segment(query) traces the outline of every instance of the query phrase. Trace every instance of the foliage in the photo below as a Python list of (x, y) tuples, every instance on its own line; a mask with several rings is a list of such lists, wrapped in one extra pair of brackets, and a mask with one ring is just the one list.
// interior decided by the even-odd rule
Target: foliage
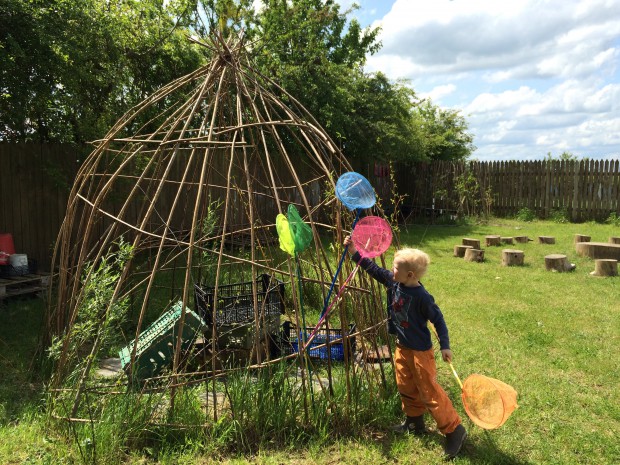
[(523, 207), (517, 212), (516, 217), (517, 220), (525, 222), (530, 222), (535, 220), (536, 218), (534, 211), (527, 207)]
[(0, 141), (82, 142), (102, 137), (123, 112), (169, 81), (196, 68), (201, 61), (201, 53), (186, 40), (186, 28), (191, 24), (194, 0), (172, 0), (168, 2), (153, 0), (112, 2), (105, 0), (32, 0), (6, 0), (0, 8), (0, 112), (4, 117), (0, 132)]
[[(0, 111), (4, 116), (0, 131), (0, 141), (80, 142), (101, 138), (121, 115), (163, 85), (197, 68), (211, 52), (187, 41), (189, 35), (208, 35), (216, 29), (226, 38), (244, 32), (249, 54), (261, 73), (272, 78), (300, 102), (341, 146), (347, 156), (364, 160), (400, 160), (465, 159), (474, 149), (466, 121), (457, 111), (441, 109), (428, 101), (419, 101), (409, 83), (390, 81), (383, 73), (368, 74), (361, 71), (367, 56), (379, 50), (378, 28), (363, 28), (351, 14), (357, 5), (343, 11), (336, 0), (265, 0), (257, 10), (252, 0), (125, 0), (118, 2), (103, 0), (6, 0), (0, 8)], [(154, 108), (133, 122), (130, 131), (150, 120), (159, 109)], [(295, 107), (296, 102), (284, 102)]]
[(455, 189), (458, 196), (458, 207), (457, 214), (460, 216), (475, 216), (479, 211), (479, 207), (481, 203), (480, 194), (480, 187), (476, 178), (471, 170), (466, 169), (466, 170), (455, 178)]
[[(545, 157), (545, 161), (552, 161), (556, 160), (565, 161), (576, 161), (580, 160), (580, 157), (568, 151), (563, 151), (558, 157), (554, 156), (551, 152), (547, 152), (547, 154)], [(587, 158), (582, 158), (583, 160), (587, 160)]]
[(413, 108), (413, 118), (414, 124), (421, 136), (423, 147), (424, 158), (431, 160), (464, 160), (471, 155), (475, 149), (473, 142), (473, 135), (468, 132), (468, 125), (464, 117), (460, 114), (460, 110), (443, 109), (432, 104), (431, 100), (425, 100)]
[[(118, 342), (119, 330), (126, 317), (130, 301), (127, 297), (119, 299), (115, 296), (116, 285), (127, 261), (131, 259), (133, 252), (133, 247), (121, 238), (117, 250), (111, 251), (97, 263), (92, 263), (86, 267), (83, 279), (83, 296), (81, 304), (78, 309), (76, 319), (71, 331), (60, 336), (55, 336), (48, 351), (50, 360), (57, 362), (64, 356), (64, 362), (73, 368), (73, 374), (80, 372), (85, 365), (92, 362), (91, 357), (99, 354), (95, 353), (85, 358), (84, 356), (93, 346), (104, 353), (108, 347)], [(75, 382), (72, 375), (69, 382)]]
[(620, 226), (620, 216), (619, 214), (615, 212), (611, 212), (605, 222), (612, 225), (616, 226)]
[(550, 220), (556, 223), (570, 223), (570, 216), (566, 207), (559, 207), (557, 208), (553, 208), (550, 213)]

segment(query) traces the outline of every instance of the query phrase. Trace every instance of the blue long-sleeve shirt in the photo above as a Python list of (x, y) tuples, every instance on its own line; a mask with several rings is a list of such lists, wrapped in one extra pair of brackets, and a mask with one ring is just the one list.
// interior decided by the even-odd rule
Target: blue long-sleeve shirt
[(434, 325), (439, 337), (441, 350), (450, 348), (448, 329), (441, 311), (431, 294), (427, 292), (423, 285), (415, 287), (410, 287), (394, 281), (392, 272), (381, 267), (368, 258), (361, 258), (360, 254), (356, 252), (351, 258), (372, 277), (387, 288), (388, 312), (388, 326), (389, 332), (397, 336), (399, 344), (410, 349), (424, 351), (432, 348), (431, 334), (427, 324), (428, 320)]

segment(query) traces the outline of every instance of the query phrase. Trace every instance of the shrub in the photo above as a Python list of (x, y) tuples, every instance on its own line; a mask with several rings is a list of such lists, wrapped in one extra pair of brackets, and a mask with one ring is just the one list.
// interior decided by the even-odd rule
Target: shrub
[(612, 225), (616, 226), (620, 226), (620, 216), (619, 214), (615, 212), (611, 212), (605, 222)]
[(550, 216), (550, 220), (556, 223), (565, 224), (570, 222), (568, 211), (566, 207), (558, 207), (560, 208), (555, 208), (551, 210)]
[(530, 222), (536, 219), (536, 216), (534, 212), (530, 209), (526, 207), (522, 207), (518, 212), (516, 216), (517, 220), (526, 222)]

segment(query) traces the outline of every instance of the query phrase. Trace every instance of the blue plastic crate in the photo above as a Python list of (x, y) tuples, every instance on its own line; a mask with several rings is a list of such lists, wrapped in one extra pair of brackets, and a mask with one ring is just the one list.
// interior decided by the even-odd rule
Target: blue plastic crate
[[(307, 351), (310, 358), (325, 360), (329, 358), (334, 361), (345, 361), (345, 352), (342, 328), (321, 328), (312, 341)], [(297, 331), (295, 327), (288, 322), (284, 322), (281, 340), (281, 349), (284, 354), (299, 353), (299, 342), (303, 340), (304, 336), (301, 331)], [(348, 337), (349, 359), (355, 350), (356, 342), (355, 337)], [(315, 328), (309, 327), (305, 329), (305, 339), (309, 338)], [(350, 325), (348, 332), (345, 330), (345, 336), (355, 332), (355, 325)], [(326, 344), (329, 340), (329, 345)]]

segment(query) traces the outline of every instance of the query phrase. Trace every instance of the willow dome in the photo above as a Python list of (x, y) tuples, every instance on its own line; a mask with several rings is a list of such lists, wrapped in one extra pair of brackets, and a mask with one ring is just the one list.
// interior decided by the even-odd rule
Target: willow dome
[[(129, 329), (121, 334), (131, 349), (131, 364), (135, 363), (138, 337), (152, 321), (179, 303), (182, 326), (190, 309), (198, 314), (195, 287), (207, 285), (216, 293), (240, 282), (252, 282), (250, 299), (256, 303), (262, 277), (279, 280), (286, 287), (282, 319), (298, 326), (304, 323), (303, 301), (319, 310), (336, 269), (334, 255), (326, 253), (326, 244), (341, 244), (343, 231), (351, 226), (352, 215), (337, 202), (333, 193), (337, 177), (352, 168), (327, 134), (294, 97), (254, 69), (244, 53), (243, 42), (215, 39), (203, 45), (211, 49), (214, 56), (207, 65), (166, 85), (124, 115), (96, 146), (81, 168), (70, 195), (67, 213), (55, 250), (55, 291), (48, 316), (49, 334), (64, 336), (56, 379), (62, 379), (71, 369), (72, 338), (97, 285), (99, 263), (111, 264), (109, 256), (118, 256), (123, 244), (131, 244), (131, 251), (113, 271), (113, 284), (97, 312), (103, 328), (121, 301), (128, 309)], [(274, 220), (294, 204), (314, 234), (310, 250), (301, 257), (303, 290), (298, 296), (296, 261), (279, 249)], [(383, 322), (383, 312), (376, 312), (374, 293), (353, 293), (355, 313), (340, 314), (340, 325), (357, 324), (358, 334), (376, 332)], [(199, 379), (210, 379), (222, 372), (226, 359), (225, 350), (217, 347), (214, 328), (210, 329), (205, 339), (209, 356), (199, 368), (193, 368)], [(103, 341), (98, 332), (94, 340), (74, 352), (83, 356), (89, 353), (94, 357), (80, 359), (82, 372), (72, 416), (76, 414), (80, 396)], [(256, 347), (262, 340), (256, 335), (245, 364), (263, 366), (284, 355), (269, 349)], [(177, 334), (171, 377), (182, 370), (181, 330)], [(257, 309), (253, 324), (262, 332), (264, 316)], [(369, 288), (360, 284), (360, 275), (350, 285)]]

